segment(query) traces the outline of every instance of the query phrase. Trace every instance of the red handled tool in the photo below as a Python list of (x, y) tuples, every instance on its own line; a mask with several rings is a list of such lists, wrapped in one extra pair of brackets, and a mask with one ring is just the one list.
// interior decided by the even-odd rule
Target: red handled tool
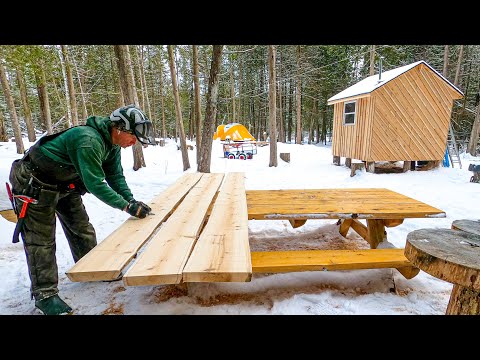
[[(19, 236), (24, 225), (26, 212), (29, 204), (34, 203), (32, 204), (37, 204), (38, 202), (37, 200), (31, 197), (24, 195), (13, 195), (10, 187), (8, 183), (6, 183), (7, 191), (9, 197), (11, 202), (14, 210), (17, 215), (18, 220), (15, 229), (12, 240), (13, 243), (19, 243)], [(14, 198), (16, 198), (23, 202), (23, 205), (19, 214), (15, 205)]]

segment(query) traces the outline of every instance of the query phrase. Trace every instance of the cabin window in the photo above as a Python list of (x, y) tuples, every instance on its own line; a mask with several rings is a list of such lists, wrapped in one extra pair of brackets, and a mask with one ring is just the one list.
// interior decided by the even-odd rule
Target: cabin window
[(346, 102), (344, 105), (344, 125), (353, 125), (355, 124), (356, 112), (356, 101), (352, 101), (354, 102)]

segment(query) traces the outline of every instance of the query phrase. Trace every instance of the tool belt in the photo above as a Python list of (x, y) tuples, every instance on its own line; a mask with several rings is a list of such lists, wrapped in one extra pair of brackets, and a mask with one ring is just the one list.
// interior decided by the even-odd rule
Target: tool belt
[[(56, 137), (69, 129), (61, 132), (43, 137), (36, 143), (26, 151), (22, 159), (15, 160), (13, 167), (18, 166), (15, 162), (23, 162), (25, 169), (33, 178), (31, 186), (33, 194), (29, 195), (34, 197), (39, 190), (43, 189), (51, 191), (57, 191), (61, 193), (66, 193), (76, 191), (83, 195), (88, 191), (73, 165), (64, 164), (53, 160), (44, 155), (40, 148), (42, 144)], [(30, 179), (25, 180), (30, 181)]]

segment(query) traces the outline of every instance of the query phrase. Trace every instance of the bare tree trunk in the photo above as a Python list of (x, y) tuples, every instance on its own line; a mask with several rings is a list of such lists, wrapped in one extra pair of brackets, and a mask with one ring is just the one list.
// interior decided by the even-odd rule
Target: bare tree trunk
[(32, 118), (30, 106), (29, 106), (23, 71), (18, 68), (16, 70), (17, 80), (19, 87), (23, 109), (24, 109), (25, 120), (27, 129), (28, 138), (29, 142), (36, 142), (36, 136)]
[(216, 113), (219, 82), (219, 74), (223, 45), (213, 45), (213, 50), (211, 66), (209, 79), (208, 90), (206, 98), (206, 112), (204, 125), (204, 129), (201, 146), (200, 159), (198, 171), (204, 173), (210, 173), (212, 142), (214, 130)]
[[(119, 79), (126, 104), (133, 104), (138, 107), (138, 99), (136, 91), (135, 82), (128, 45), (114, 45), (114, 49), (118, 60), (119, 72)], [(134, 171), (146, 166), (141, 145), (138, 139), (132, 149), (134, 161), (133, 168)]]
[(46, 128), (47, 134), (52, 134), (53, 131), (52, 126), (50, 108), (48, 94), (46, 87), (46, 79), (44, 70), (41, 64), (40, 67), (34, 70), (35, 77), (37, 86), (37, 92), (39, 97), (40, 107), (42, 115), (43, 124), (44, 124)]
[(230, 61), (230, 77), (231, 91), (232, 109), (232, 113), (231, 122), (237, 122), (236, 118), (235, 107), (235, 83), (233, 67), (233, 61), (231, 56)]
[(16, 111), (13, 97), (11, 93), (9, 84), (7, 79), (6, 72), (5, 68), (2, 62), (0, 60), (0, 80), (9, 111), (16, 144), (17, 154), (23, 154), (25, 150), (24, 148), (22, 136), (20, 126), (18, 120)]
[(139, 65), (141, 77), (142, 92), (144, 95), (145, 102), (146, 106), (146, 109), (148, 113), (149, 119), (152, 119), (152, 115), (151, 111), (147, 85), (146, 81), (145, 70), (144, 68), (143, 45), (139, 51)]
[(86, 104), (85, 96), (83, 84), (83, 76), (80, 74), (75, 56), (71, 56), (75, 67), (75, 72), (76, 70), (79, 86), (80, 91), (81, 95), (82, 105), (81, 109), (82, 111), (81, 117), (82, 115), (82, 120), (78, 122), (83, 124), (85, 123), (88, 116), (88, 114)]
[(0, 106), (0, 142), (7, 142), (8, 140), (7, 134), (6, 132), (4, 116), (2, 110)]
[[(145, 104), (144, 91), (141, 72), (140, 67), (140, 56), (139, 49), (137, 46), (133, 46), (134, 52), (132, 56), (134, 55), (134, 60), (136, 57), (136, 64), (132, 63), (132, 67), (134, 74), (136, 70), (136, 78), (139, 82), (140, 87), (139, 92), (135, 82), (136, 91), (137, 92), (135, 93), (140, 94), (139, 100), (137, 106), (141, 107), (142, 110), (145, 110)], [(134, 79), (135, 81), (135, 77), (134, 75)]]
[(200, 158), (200, 150), (202, 139), (202, 125), (201, 102), (199, 80), (199, 73), (198, 54), (198, 50), (197, 45), (193, 45), (193, 72), (195, 96), (195, 103), (196, 125), (196, 141), (197, 169), (199, 164)]
[(475, 119), (473, 124), (469, 142), (468, 147), (468, 151), (472, 156), (476, 156), (476, 149), (478, 141), (480, 134), (480, 104), (478, 104), (477, 107)]
[(173, 49), (172, 44), (167, 46), (168, 51), (170, 71), (171, 75), (173, 91), (175, 102), (175, 107), (180, 140), (180, 145), (182, 154), (183, 166), (183, 172), (190, 168), (187, 149), (184, 129), (182, 115), (180, 100), (178, 92), (177, 84), (177, 80), (175, 68)]
[(375, 45), (373, 45), (371, 46), (370, 55), (370, 67), (369, 74), (370, 76), (374, 75), (375, 56)]
[(443, 73), (442, 73), (444, 77), (448, 79), (448, 67), (449, 49), (449, 45), (445, 45), (444, 50), (444, 60), (443, 69)]
[(276, 63), (276, 48), (272, 45), (268, 45), (269, 69), (269, 115), (270, 141), (269, 145), (270, 149), (270, 158), (269, 167), (276, 166), (278, 165), (277, 158), (277, 138), (276, 134), (277, 130), (276, 121), (276, 71), (275, 67)]
[(281, 53), (279, 53), (279, 64), (278, 79), (278, 83), (279, 105), (279, 114), (278, 129), (279, 137), (278, 141), (285, 143), (285, 134), (284, 125), (283, 106), (282, 85), (281, 70), (282, 68)]
[(300, 63), (301, 49), (299, 44), (297, 47), (297, 70), (296, 93), (296, 113), (297, 117), (296, 118), (297, 122), (296, 143), (298, 144), (302, 144), (302, 139), (301, 106), (301, 90), (300, 67)]
[(69, 104), (70, 104), (71, 119), (73, 126), (78, 125), (78, 116), (76, 100), (76, 96), (73, 79), (68, 53), (68, 49), (67, 49), (66, 45), (61, 45), (61, 51), (63, 59), (66, 72), (67, 81), (68, 89)]
[(238, 90), (239, 97), (238, 98), (238, 116), (239, 120), (243, 121), (243, 116), (244, 112), (242, 108), (242, 91), (243, 71), (243, 61), (241, 57), (238, 62), (239, 70)]
[(457, 63), (456, 73), (454, 81), (454, 85), (458, 87), (460, 77), (461, 67), (462, 62), (464, 45), (460, 45), (459, 53)]

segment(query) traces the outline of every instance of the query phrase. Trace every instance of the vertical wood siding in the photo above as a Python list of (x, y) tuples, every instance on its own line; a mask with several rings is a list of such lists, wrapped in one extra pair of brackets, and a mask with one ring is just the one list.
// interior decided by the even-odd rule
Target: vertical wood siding
[(341, 102), (334, 104), (334, 120), (333, 127), (332, 154), (335, 156), (348, 157), (356, 159), (361, 159), (369, 153), (370, 138), (369, 134), (371, 127), (371, 115), (372, 113), (370, 97), (357, 99), (355, 125), (343, 125), (344, 102)]

